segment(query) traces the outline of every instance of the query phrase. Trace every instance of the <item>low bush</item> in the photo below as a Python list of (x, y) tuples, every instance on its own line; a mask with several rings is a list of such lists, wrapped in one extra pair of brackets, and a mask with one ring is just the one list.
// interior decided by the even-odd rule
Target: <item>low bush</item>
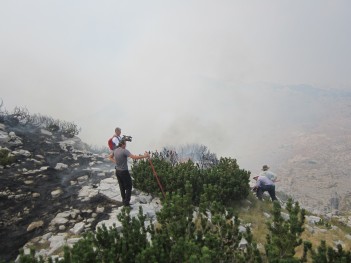
[[(240, 169), (235, 159), (229, 158), (220, 158), (218, 163), (207, 169), (202, 169), (191, 161), (184, 163), (179, 163), (173, 164), (156, 156), (150, 160), (153, 166), (164, 190), (170, 194), (177, 192), (185, 195), (185, 182), (189, 181), (192, 188), (192, 200), (195, 205), (199, 204), (201, 195), (205, 194), (210, 197), (212, 201), (216, 201), (224, 205), (228, 205), (234, 201), (245, 199), (248, 195), (250, 191), (249, 180), (250, 172)], [(134, 163), (132, 170), (134, 187), (145, 192), (155, 195), (160, 196), (161, 192), (150, 164), (149, 160), (142, 160)]]
[(9, 165), (15, 162), (15, 157), (10, 155), (10, 151), (6, 149), (1, 148), (0, 151), (0, 165), (4, 166)]

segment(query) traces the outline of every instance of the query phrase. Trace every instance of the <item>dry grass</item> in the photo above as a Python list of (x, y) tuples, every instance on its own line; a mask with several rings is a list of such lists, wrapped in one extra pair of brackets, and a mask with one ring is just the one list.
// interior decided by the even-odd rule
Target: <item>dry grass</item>
[(342, 244), (344, 249), (349, 250), (351, 249), (351, 240), (347, 239), (345, 236), (345, 232), (339, 228), (338, 227), (334, 229), (328, 229), (324, 227), (318, 227), (316, 232), (312, 233), (307, 230), (306, 229), (302, 235), (303, 240), (309, 240), (312, 244), (314, 248), (317, 248), (320, 244), (321, 240), (325, 240), (327, 245), (332, 247), (336, 247), (337, 242), (341, 241)]
[[(251, 229), (255, 241), (259, 244), (266, 245), (266, 237), (268, 233), (268, 229), (266, 223), (270, 219), (265, 214), (271, 215), (273, 204), (269, 199), (262, 201), (257, 200), (251, 193), (248, 198), (249, 202), (245, 203), (235, 204), (234, 207), (238, 213), (242, 224), (251, 224)], [(341, 222), (333, 219), (330, 223), (332, 224), (332, 228), (324, 226), (311, 225), (315, 230), (312, 234), (305, 226), (305, 230), (302, 234), (301, 238), (305, 241), (310, 241), (314, 250), (319, 246), (322, 240), (326, 241), (327, 246), (335, 247), (337, 243), (341, 241), (343, 248), (348, 251), (351, 250), (351, 240), (345, 237), (346, 234), (351, 234), (351, 228)], [(296, 248), (296, 257), (301, 257), (303, 250), (303, 245)], [(281, 212), (286, 212), (283, 208)]]
[(266, 237), (268, 233), (268, 229), (266, 223), (270, 219), (265, 216), (265, 214), (270, 214), (273, 208), (272, 202), (268, 200), (261, 201), (257, 200), (254, 196), (250, 194), (248, 200), (251, 204), (249, 205), (241, 203), (234, 206), (235, 210), (238, 212), (240, 220), (242, 224), (251, 224), (251, 230), (255, 241), (259, 244), (260, 242), (263, 246), (266, 242)]

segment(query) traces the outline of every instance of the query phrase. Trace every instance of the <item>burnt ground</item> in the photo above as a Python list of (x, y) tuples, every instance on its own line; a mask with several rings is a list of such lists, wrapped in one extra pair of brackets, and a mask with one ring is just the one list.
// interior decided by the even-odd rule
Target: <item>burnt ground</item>
[[(104, 212), (99, 214), (92, 225), (93, 229), (98, 221), (107, 218), (112, 206), (120, 205), (99, 194), (88, 201), (78, 201), (78, 192), (86, 184), (94, 185), (104, 178), (96, 175), (88, 163), (100, 161), (104, 162), (104, 158), (68, 147), (64, 151), (60, 146), (57, 140), (59, 135), (43, 135), (39, 129), (32, 129), (6, 126), (6, 132), (15, 131), (16, 135), (22, 140), (23, 145), (14, 145), (1, 143), (0, 146), (6, 147), (12, 151), (26, 150), (32, 153), (30, 157), (20, 155), (15, 157), (15, 162), (0, 169), (0, 260), (9, 261), (14, 260), (17, 256), (20, 248), (24, 246), (30, 239), (47, 233), (50, 221), (55, 217), (57, 213), (73, 209), (85, 210), (90, 209), (94, 210), (98, 206), (105, 206)], [(45, 225), (30, 232), (26, 229), (31, 222), (43, 220)], [(63, 163), (68, 165), (69, 169), (55, 170), (56, 163)], [(52, 197), (51, 192), (60, 188), (63, 192), (59, 197)], [(71, 185), (71, 181), (76, 181), (81, 176), (88, 176), (85, 181)], [(33, 197), (33, 193), (41, 194), (39, 197)], [(82, 218), (89, 216), (81, 213)], [(40, 170), (41, 167), (48, 167), (44, 170)], [(37, 154), (42, 156), (45, 158), (38, 158)]]

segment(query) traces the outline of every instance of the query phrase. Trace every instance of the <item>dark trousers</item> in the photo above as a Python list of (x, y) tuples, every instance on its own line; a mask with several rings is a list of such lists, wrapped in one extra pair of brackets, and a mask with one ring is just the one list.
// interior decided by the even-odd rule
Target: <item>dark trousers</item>
[(127, 206), (130, 204), (132, 185), (132, 180), (128, 170), (116, 170), (116, 175), (119, 185), (123, 203), (123, 205)]
[(275, 193), (275, 185), (266, 185), (258, 187), (257, 192), (257, 196), (259, 200), (262, 200), (263, 193), (266, 191), (268, 191), (269, 194), (272, 200), (272, 201), (277, 200)]

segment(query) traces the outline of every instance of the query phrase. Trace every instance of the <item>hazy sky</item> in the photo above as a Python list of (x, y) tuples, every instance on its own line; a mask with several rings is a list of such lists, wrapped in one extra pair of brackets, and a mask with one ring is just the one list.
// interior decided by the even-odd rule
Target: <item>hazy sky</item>
[[(122, 134), (133, 136), (133, 142), (127, 146), (135, 154), (148, 150), (159, 149), (163, 146), (193, 143), (203, 144), (218, 155), (236, 158), (246, 165), (257, 160), (258, 167), (270, 161), (263, 158), (254, 158), (255, 151), (261, 152), (270, 147), (272, 141), (277, 143), (289, 136), (286, 132), (298, 121), (305, 121), (320, 109), (320, 105), (312, 105), (311, 116), (304, 114), (305, 106), (310, 107), (313, 98), (300, 98), (298, 94), (292, 101), (287, 100), (291, 94), (283, 89), (277, 93), (273, 88), (303, 84), (314, 88), (351, 90), (351, 15), (351, 1), (298, 0), (216, 1), (82, 1), (27, 1), (0, 0), (0, 97), (9, 111), (15, 106), (24, 106), (32, 113), (40, 113), (78, 124), (83, 129), (79, 136), (89, 144), (106, 145), (116, 126), (122, 127)], [(292, 108), (286, 105), (293, 105), (296, 113), (288, 115)]]

